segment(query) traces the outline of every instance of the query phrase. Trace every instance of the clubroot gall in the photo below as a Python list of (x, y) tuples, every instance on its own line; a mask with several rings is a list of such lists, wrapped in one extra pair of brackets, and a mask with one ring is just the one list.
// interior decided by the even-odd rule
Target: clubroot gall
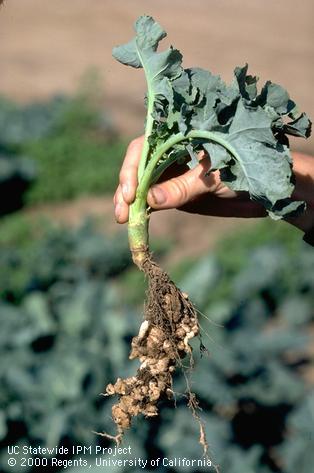
[[(106, 387), (106, 395), (119, 395), (119, 402), (112, 407), (112, 416), (117, 428), (117, 435), (102, 434), (120, 443), (126, 429), (131, 426), (132, 418), (140, 414), (148, 417), (158, 415), (157, 401), (173, 395), (172, 378), (176, 366), (182, 366), (182, 359), (192, 354), (189, 340), (200, 334), (196, 310), (186, 295), (180, 291), (165, 272), (153, 261), (149, 250), (148, 229), (150, 213), (147, 207), (147, 194), (150, 186), (156, 182), (167, 168), (175, 163), (187, 163), (190, 168), (198, 164), (197, 154), (202, 151), (209, 155), (211, 166), (210, 171), (220, 170), (221, 180), (234, 191), (246, 192), (251, 199), (263, 205), (271, 217), (276, 219), (294, 215), (305, 210), (305, 203), (291, 200), (293, 189), (292, 163), (287, 135), (309, 137), (311, 124), (305, 113), (300, 113), (286, 91), (280, 86), (268, 81), (258, 94), (257, 87), (257, 78), (247, 74), (247, 66), (235, 68), (233, 84), (227, 86), (220, 77), (200, 68), (182, 69), (182, 54), (172, 47), (162, 52), (157, 51), (159, 43), (167, 34), (150, 16), (142, 16), (135, 23), (136, 37), (126, 44), (113, 49), (113, 56), (123, 64), (144, 69), (147, 81), (145, 138), (138, 170), (138, 183), (135, 200), (130, 207), (128, 227), (130, 249), (134, 262), (146, 275), (148, 282), (147, 300), (145, 304), (144, 319), (137, 336), (133, 338), (130, 359), (139, 358), (140, 366), (135, 376), (125, 379), (119, 379)], [(207, 444), (203, 425), (197, 413), (197, 401), (187, 384), (188, 403), (200, 424), (200, 441), (206, 453)]]

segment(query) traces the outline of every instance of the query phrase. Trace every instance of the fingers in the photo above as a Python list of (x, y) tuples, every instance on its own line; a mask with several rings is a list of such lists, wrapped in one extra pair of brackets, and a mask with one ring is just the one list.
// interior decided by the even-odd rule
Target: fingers
[[(206, 173), (210, 167), (210, 161), (207, 155), (199, 155), (200, 162), (193, 170), (186, 170), (186, 166), (181, 166), (176, 163), (172, 170), (170, 167), (162, 177), (162, 181), (152, 187), (149, 191), (147, 201), (152, 210), (157, 210), (175, 208), (188, 212), (209, 215), (241, 217), (261, 217), (266, 215), (265, 210), (259, 205), (251, 201), (246, 194), (234, 192), (221, 182), (219, 171), (212, 172), (208, 176)], [(115, 214), (117, 222), (122, 224), (127, 222), (129, 217), (129, 205), (134, 201), (136, 192), (138, 167), (144, 140), (143, 136), (132, 141), (129, 146), (119, 176), (119, 185), (114, 196)]]
[(137, 174), (144, 138), (143, 136), (132, 140), (128, 147), (124, 161), (119, 174), (119, 184), (113, 199), (115, 210), (115, 217), (117, 222), (122, 224), (128, 222), (129, 206), (134, 200), (137, 186)]
[(162, 209), (177, 208), (182, 206), (188, 202), (193, 200), (203, 194), (216, 190), (219, 178), (217, 173), (212, 173), (208, 176), (206, 176), (206, 171), (208, 170), (209, 164), (208, 159), (203, 159), (199, 165), (179, 176), (153, 186), (148, 193), (148, 204), (154, 209)]
[(119, 185), (117, 189), (113, 199), (114, 205), (114, 209), (116, 221), (121, 224), (126, 223), (128, 220), (129, 210), (129, 206), (125, 201), (123, 196), (122, 191), (121, 185)]
[(123, 164), (120, 171), (119, 180), (122, 194), (124, 199), (127, 204), (131, 204), (135, 198), (135, 194), (137, 186), (137, 175), (140, 158), (144, 140), (144, 135), (132, 141), (129, 144)]

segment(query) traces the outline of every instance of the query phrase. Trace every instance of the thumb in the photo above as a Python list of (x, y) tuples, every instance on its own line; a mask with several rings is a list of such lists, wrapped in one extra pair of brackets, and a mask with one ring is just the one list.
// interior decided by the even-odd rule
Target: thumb
[(167, 209), (180, 207), (198, 196), (208, 192), (213, 188), (213, 181), (214, 177), (211, 173), (209, 176), (205, 176), (205, 170), (204, 165), (200, 163), (199, 165), (179, 176), (155, 185), (150, 188), (148, 195), (148, 202), (149, 206), (155, 209)]

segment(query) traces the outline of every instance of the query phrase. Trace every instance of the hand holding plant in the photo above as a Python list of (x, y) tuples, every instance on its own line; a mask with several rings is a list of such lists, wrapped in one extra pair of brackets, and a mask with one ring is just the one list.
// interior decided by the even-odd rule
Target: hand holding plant
[[(206, 176), (206, 172), (210, 167), (210, 159), (201, 152), (199, 165), (191, 170), (185, 165), (176, 164), (163, 175), (158, 183), (150, 188), (147, 198), (147, 204), (153, 210), (159, 210), (175, 208), (186, 212), (212, 216), (252, 218), (265, 217), (267, 213), (262, 205), (252, 201), (248, 193), (233, 191), (221, 181), (219, 171), (215, 171)], [(144, 137), (142, 136), (130, 142), (121, 170), (119, 183), (114, 196), (115, 215), (118, 223), (123, 224), (128, 222), (129, 206), (134, 202), (137, 184), (137, 172), (143, 144)], [(307, 202), (307, 211), (295, 218), (289, 218), (285, 219), (305, 232), (314, 225), (314, 157), (301, 153), (293, 152), (293, 169), (296, 180), (295, 189), (292, 195), (293, 199)], [(160, 200), (160, 191), (163, 195)]]
[[(236, 192), (232, 190), (221, 181), (219, 171), (215, 171), (205, 175), (210, 168), (210, 159), (203, 153), (199, 153), (199, 164), (191, 170), (187, 165), (176, 163), (162, 175), (159, 182), (150, 188), (147, 198), (147, 204), (153, 210), (159, 210), (175, 208), (186, 212), (204, 215), (231, 217), (263, 217), (267, 215), (263, 206), (250, 200), (249, 195), (245, 192)], [(129, 209), (135, 198), (137, 183), (137, 174), (144, 137), (139, 137), (130, 143), (121, 169), (119, 185), (114, 196), (115, 213), (117, 222), (123, 224), (128, 221)]]

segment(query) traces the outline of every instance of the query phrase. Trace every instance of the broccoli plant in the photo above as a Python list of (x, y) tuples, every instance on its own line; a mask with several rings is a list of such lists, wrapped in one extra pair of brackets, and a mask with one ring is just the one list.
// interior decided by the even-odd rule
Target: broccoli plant
[[(182, 69), (182, 53), (172, 47), (162, 52), (157, 52), (158, 44), (167, 34), (151, 16), (141, 16), (135, 23), (136, 36), (128, 43), (113, 49), (113, 56), (123, 64), (144, 70), (147, 82), (145, 138), (138, 170), (138, 183), (135, 200), (130, 208), (128, 225), (129, 243), (134, 263), (146, 274), (148, 281), (148, 294), (145, 306), (144, 320), (137, 336), (133, 338), (130, 358), (139, 358), (141, 364), (136, 375), (107, 386), (106, 395), (119, 395), (119, 401), (112, 408), (113, 418), (117, 426), (117, 435), (113, 437), (117, 442), (121, 441), (125, 429), (129, 428), (133, 417), (139, 414), (157, 416), (157, 403), (160, 398), (172, 395), (172, 375), (177, 365), (182, 365), (182, 359), (191, 354), (190, 339), (199, 334), (199, 327), (196, 311), (186, 294), (180, 291), (165, 272), (153, 261), (149, 250), (148, 233), (150, 210), (147, 206), (147, 194), (151, 185), (157, 181), (165, 170), (175, 162), (186, 162), (191, 168), (198, 163), (197, 155), (201, 150), (209, 155), (211, 166), (207, 173), (220, 169), (221, 180), (234, 191), (246, 191), (251, 199), (262, 204), (272, 218), (278, 219), (304, 211), (305, 203), (290, 200), (294, 188), (291, 159), (287, 135), (309, 137), (311, 124), (305, 113), (300, 113), (288, 94), (282, 87), (267, 81), (259, 94), (257, 90), (257, 78), (247, 74), (247, 66), (235, 68), (232, 85), (226, 85), (220, 77), (200, 68)], [(189, 405), (195, 414), (197, 404), (193, 395), (188, 388)], [(206, 447), (203, 428), (200, 422), (201, 443)]]

